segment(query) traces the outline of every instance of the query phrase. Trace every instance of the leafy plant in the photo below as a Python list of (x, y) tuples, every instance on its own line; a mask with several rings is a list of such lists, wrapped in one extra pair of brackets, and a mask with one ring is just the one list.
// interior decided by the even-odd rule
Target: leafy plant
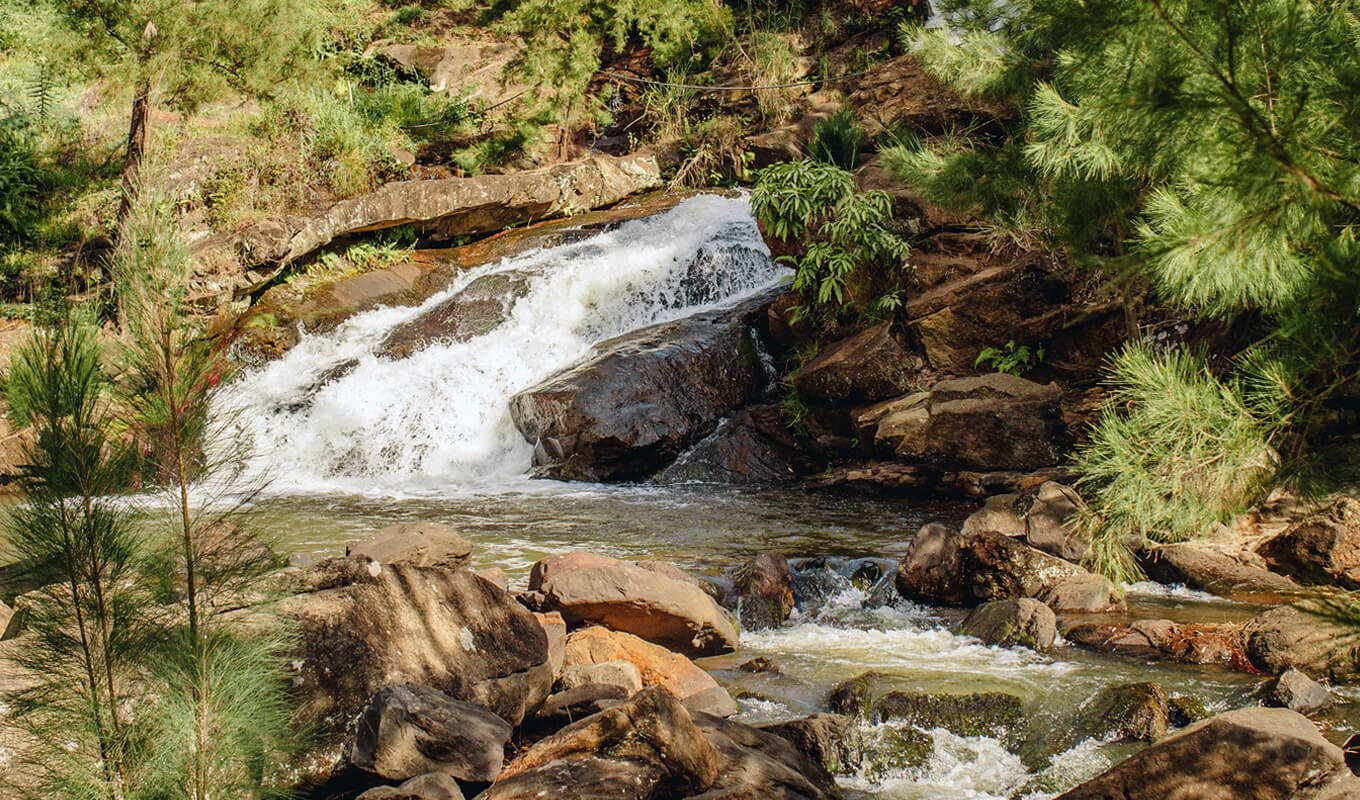
[(986, 365), (997, 372), (1009, 373), (1018, 377), (1038, 366), (1045, 358), (1045, 350), (1042, 345), (1032, 349), (1027, 345), (1017, 346), (1012, 339), (1002, 348), (987, 347), (980, 351), (973, 366)]
[(810, 157), (839, 167), (846, 170), (853, 170), (860, 154), (869, 143), (863, 128), (856, 123), (853, 108), (845, 106), (826, 119), (819, 121), (814, 128), (814, 135), (808, 152)]
[(853, 301), (856, 282), (867, 286), (900, 269), (909, 251), (909, 245), (889, 230), (892, 199), (885, 191), (859, 192), (850, 173), (833, 165), (810, 159), (775, 165), (762, 170), (751, 196), (752, 208), (765, 230), (776, 239), (803, 244), (803, 256), (786, 258), (797, 268), (793, 288), (803, 294), (814, 313), (835, 318)]
[[(29, 232), (29, 227), (35, 223), (38, 212), (38, 193), (44, 178), (44, 171), (40, 165), (37, 146), (24, 118), (16, 113), (0, 118), (0, 245), (16, 242)], [(0, 104), (0, 112), (6, 110)]]

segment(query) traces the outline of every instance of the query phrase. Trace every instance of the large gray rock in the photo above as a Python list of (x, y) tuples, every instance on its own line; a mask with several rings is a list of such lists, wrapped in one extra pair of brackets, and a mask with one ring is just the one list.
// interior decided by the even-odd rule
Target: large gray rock
[(542, 473), (558, 478), (600, 481), (642, 479), (665, 467), (685, 449), (712, 433), (721, 419), (757, 394), (765, 385), (765, 373), (744, 309), (698, 314), (684, 319), (650, 326), (598, 344), (585, 360), (512, 397), (509, 405), (514, 422), (527, 441), (535, 445), (535, 462)]
[(1336, 699), (1327, 688), (1296, 669), (1290, 669), (1283, 673), (1270, 685), (1266, 697), (1267, 705), (1285, 708), (1307, 715), (1311, 715), (1335, 705)]
[(597, 623), (613, 630), (627, 632), (691, 657), (713, 655), (735, 649), (738, 636), (730, 617), (708, 594), (693, 584), (633, 565), (619, 564), (561, 572), (545, 580), (539, 587), (547, 607), (560, 613), (570, 626)]
[(348, 764), (391, 781), (403, 781), (431, 772), (440, 772), (466, 782), (490, 782), (498, 775), (504, 758), (504, 748), (512, 732), (511, 726), (482, 705), (460, 701), (429, 687), (412, 684), (402, 684), (381, 689), (360, 717), (353, 742), (347, 754)]
[(296, 581), (305, 591), (276, 603), (275, 612), (291, 622), (296, 634), (293, 687), (300, 715), (317, 725), (317, 743), (298, 767), (306, 780), (322, 777), (337, 760), (346, 724), (384, 687), (408, 682), (429, 686), (459, 700), (481, 703), (510, 724), (517, 724), (547, 697), (553, 678), (546, 633), (536, 618), (508, 593), (467, 571), (372, 562), (355, 558), (330, 559), (303, 573)]
[(883, 323), (826, 346), (819, 355), (800, 369), (791, 379), (799, 394), (812, 400), (835, 405), (872, 403), (903, 394), (910, 386), (912, 380), (924, 365), (920, 359), (907, 353), (894, 339), (888, 323)]
[(726, 607), (737, 611), (743, 629), (754, 631), (778, 627), (788, 618), (794, 607), (793, 579), (788, 562), (783, 554), (776, 552), (768, 552), (757, 556), (744, 564), (736, 571), (732, 588), (723, 601)]
[(1025, 516), (1027, 543), (1033, 547), (1069, 561), (1080, 563), (1086, 558), (1091, 544), (1076, 530), (1076, 518), (1087, 506), (1074, 489), (1054, 481), (1047, 481), (1039, 486)]
[(1100, 775), (1059, 796), (1058, 800), (1286, 800), (1343, 800), (1360, 796), (1360, 780), (1347, 769), (1341, 749), (1324, 739), (1305, 717), (1286, 709), (1245, 709), (1215, 716), (1155, 743)]
[(407, 564), (423, 567), (459, 567), (468, 565), (473, 546), (461, 537), (454, 528), (440, 523), (415, 522), (395, 524), (382, 529), (367, 539), (347, 545), (346, 555), (363, 558), (385, 564)]
[(1026, 598), (989, 601), (974, 609), (964, 620), (961, 627), (963, 633), (976, 637), (988, 644), (1003, 646), (1021, 645), (1037, 650), (1046, 650), (1052, 648), (1057, 632), (1057, 617), (1050, 608), (1037, 600)]
[(1314, 584), (1334, 584), (1350, 589), (1360, 589), (1360, 499), (1342, 498), (1328, 507), (1297, 523), (1261, 545), (1257, 550), (1274, 569), (1287, 573), (1304, 582)]

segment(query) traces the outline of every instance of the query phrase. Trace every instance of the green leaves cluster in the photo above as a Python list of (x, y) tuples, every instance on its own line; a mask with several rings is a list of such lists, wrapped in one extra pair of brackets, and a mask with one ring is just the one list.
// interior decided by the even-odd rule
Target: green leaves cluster
[(908, 44), (939, 74), (964, 91), (1021, 108), (1021, 123), (998, 140), (972, 136), (952, 150), (899, 156), (904, 171), (934, 191), (947, 184), (958, 206), (978, 208), (985, 193), (970, 189), (964, 176), (1003, 176), (1027, 185), (1015, 202), (994, 206), (1002, 215), (1022, 211), (1050, 244), (1067, 244), (1077, 256), (1126, 267), (1164, 305), (1189, 318), (1250, 321), (1253, 334), (1210, 370), (1203, 354), (1133, 348), (1113, 362), (1115, 400), (1078, 459), (1094, 497), (1092, 527), (1107, 532), (1101, 565), (1117, 573), (1126, 534), (1137, 531), (1162, 541), (1205, 531), (1208, 523), (1252, 502), (1270, 482), (1314, 473), (1345, 421), (1339, 410), (1355, 392), (1346, 388), (1360, 365), (1360, 248), (1360, 107), (1353, 101), (1360, 82), (1360, 3), (1350, 0), (1154, 0), (1146, 5), (1103, 0), (1036, 0), (1015, 9), (986, 2), (949, 2), (952, 31), (907, 31)]
[(860, 192), (849, 172), (825, 162), (810, 159), (774, 165), (762, 170), (750, 197), (753, 211), (769, 235), (785, 242), (803, 244), (802, 257), (789, 258), (796, 270), (793, 288), (804, 295), (815, 313), (832, 317), (839, 315), (851, 301), (871, 298), (854, 296), (856, 288), (866, 288), (881, 276), (873, 273), (897, 273), (909, 251), (909, 245), (890, 230), (892, 196), (882, 191)]

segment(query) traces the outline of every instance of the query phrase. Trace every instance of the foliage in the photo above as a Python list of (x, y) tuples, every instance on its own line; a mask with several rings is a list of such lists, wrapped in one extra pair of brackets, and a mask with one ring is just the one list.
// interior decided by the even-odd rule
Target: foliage
[(1032, 349), (1027, 345), (1017, 346), (1014, 340), (1010, 340), (1003, 348), (987, 347), (980, 351), (973, 366), (985, 365), (997, 372), (1009, 373), (1018, 377), (1038, 366), (1043, 360), (1046, 353), (1042, 345)]
[(745, 126), (736, 117), (714, 116), (697, 124), (691, 138), (685, 145), (685, 159), (672, 182), (672, 186), (690, 186), (694, 187), (728, 185), (749, 179), (754, 154), (746, 148)]
[[(22, 238), (38, 216), (38, 193), (44, 181), (44, 172), (39, 162), (37, 146), (24, 118), (16, 112), (0, 118), (0, 246), (13, 243)], [(0, 114), (6, 108), (0, 103)]]
[(755, 214), (770, 235), (786, 242), (805, 242), (804, 255), (793, 260), (796, 271), (793, 288), (802, 293), (815, 314), (827, 318), (837, 316), (856, 299), (854, 290), (897, 271), (909, 252), (908, 244), (887, 228), (891, 217), (891, 197), (883, 191), (859, 192), (850, 173), (825, 162), (810, 160), (773, 165), (761, 171), (750, 200)]
[(16, 423), (34, 428), (35, 436), (25, 447), (20, 483), (26, 501), (10, 510), (5, 531), (14, 556), (55, 567), (57, 581), (37, 591), (25, 622), (29, 631), (17, 653), (17, 663), (32, 673), (36, 683), (9, 695), (11, 723), (24, 732), (29, 743), (7, 769), (32, 776), (32, 783), (19, 788), (33, 797), (122, 798), (141, 779), (147, 762), (137, 757), (138, 739), (126, 722), (122, 708), (131, 698), (154, 628), (150, 621), (150, 599), (143, 588), (148, 550), (116, 496), (132, 477), (132, 454), (113, 432), (109, 382), (101, 368), (97, 329), (83, 316), (59, 311), (56, 319), (33, 335), (12, 360), (5, 383)]
[(742, 51), (746, 61), (746, 73), (753, 86), (771, 88), (758, 88), (754, 93), (761, 119), (768, 124), (777, 124), (787, 119), (790, 106), (797, 93), (796, 87), (784, 86), (797, 81), (803, 74), (799, 67), (797, 54), (794, 50), (787, 35), (769, 31), (756, 30), (749, 34), (746, 49)]
[(1117, 403), (1111, 407), (1078, 458), (1108, 541), (1139, 531), (1160, 539), (1185, 537), (1253, 501), (1269, 482), (1318, 472), (1320, 455), (1345, 437), (1343, 407), (1360, 357), (1360, 246), (1360, 112), (1352, 101), (1360, 72), (1354, 44), (1360, 7), (1354, 0), (1155, 0), (1146, 8), (1109, 0), (1079, 3), (1044, 0), (1005, 10), (990, 2), (951, 2), (951, 31), (909, 30), (907, 43), (940, 75), (965, 92), (1006, 100), (1022, 110), (1020, 124), (995, 137), (973, 137), (952, 151), (904, 158), (935, 187), (946, 180), (963, 201), (977, 202), (969, 184), (987, 176), (1033, 187), (1022, 202), (1027, 223), (1078, 255), (1129, 268), (1163, 303), (1191, 319), (1252, 318), (1251, 337), (1209, 371), (1205, 353), (1131, 349), (1113, 363)]
[(866, 149), (868, 142), (865, 132), (856, 122), (853, 108), (846, 106), (826, 119), (819, 121), (815, 126), (813, 139), (809, 148), (809, 156), (814, 159), (837, 166), (846, 170), (854, 170), (859, 154)]

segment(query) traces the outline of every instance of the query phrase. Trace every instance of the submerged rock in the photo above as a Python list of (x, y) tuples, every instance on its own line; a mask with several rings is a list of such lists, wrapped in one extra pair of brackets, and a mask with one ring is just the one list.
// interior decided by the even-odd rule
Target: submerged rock
[(1076, 727), (1079, 732), (1075, 741), (1090, 738), (1103, 739), (1112, 735), (1120, 739), (1144, 741), (1156, 741), (1166, 735), (1169, 723), (1169, 700), (1165, 690), (1159, 683), (1145, 682), (1104, 688), (1084, 704), (1078, 715)]
[(974, 609), (964, 620), (961, 627), (963, 633), (976, 637), (991, 645), (1007, 646), (1020, 645), (1037, 650), (1046, 650), (1052, 648), (1056, 635), (1056, 617), (1050, 607), (1029, 597), (988, 602)]
[(359, 719), (354, 740), (347, 753), (348, 764), (388, 780), (402, 781), (432, 772), (444, 773), (461, 781), (483, 783), (493, 781), (501, 769), (505, 746), (512, 732), (511, 726), (482, 705), (460, 701), (432, 688), (415, 684), (402, 684), (385, 688), (377, 694)]
[(527, 441), (535, 445), (535, 462), (545, 474), (558, 478), (599, 481), (640, 479), (651, 476), (716, 428), (720, 420), (761, 391), (766, 378), (755, 339), (746, 322), (746, 309), (701, 314), (644, 328), (598, 344), (585, 360), (512, 397), (509, 405), (514, 422)]
[(1324, 739), (1305, 717), (1285, 709), (1242, 709), (1210, 718), (1153, 744), (1104, 773), (1059, 796), (1058, 800), (1167, 800), (1171, 798), (1202, 798), (1206, 800), (1261, 800), (1271, 798), (1298, 800), (1340, 800), (1360, 796), (1360, 780), (1347, 769), (1342, 750)]
[(1317, 513), (1295, 524), (1261, 545), (1257, 550), (1273, 568), (1312, 584), (1334, 584), (1350, 589), (1360, 589), (1360, 500), (1345, 497)]
[(794, 607), (793, 580), (788, 561), (782, 553), (768, 551), (748, 561), (736, 570), (732, 589), (724, 600), (725, 607), (737, 611), (743, 629), (755, 631), (778, 627), (788, 618)]
[(473, 546), (460, 536), (456, 529), (444, 524), (423, 522), (395, 524), (382, 529), (369, 538), (347, 545), (346, 556), (363, 558), (383, 564), (408, 564), (421, 567), (462, 567), (468, 564)]
[(834, 687), (828, 698), (828, 705), (838, 714), (879, 722), (892, 720), (906, 723), (925, 729), (941, 727), (961, 736), (995, 736), (1018, 721), (1022, 702), (1017, 696), (999, 692), (963, 694), (910, 693), (893, 690), (894, 680), (887, 675), (870, 671), (846, 680)]
[(491, 332), (508, 318), (515, 302), (529, 292), (530, 276), (520, 273), (493, 273), (477, 278), (455, 294), (412, 320), (394, 327), (376, 351), (379, 356), (395, 359), (405, 358), (433, 342), (462, 342)]

